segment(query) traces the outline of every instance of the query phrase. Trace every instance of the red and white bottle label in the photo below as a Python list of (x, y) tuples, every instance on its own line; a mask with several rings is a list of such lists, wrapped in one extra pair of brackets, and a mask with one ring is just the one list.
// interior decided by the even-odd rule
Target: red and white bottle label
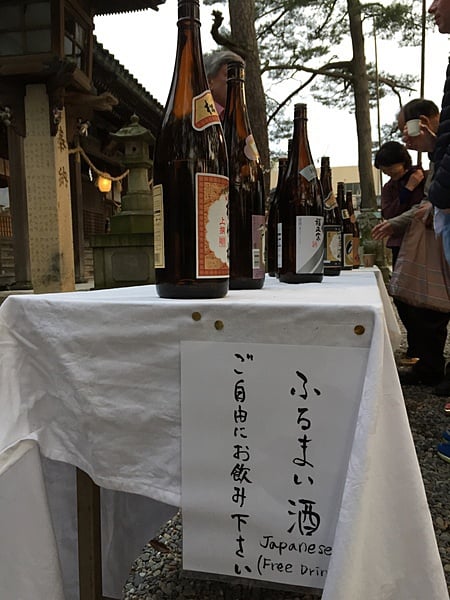
[(225, 278), (229, 276), (228, 246), (228, 177), (216, 174), (196, 173), (196, 203), (197, 225), (197, 278)]

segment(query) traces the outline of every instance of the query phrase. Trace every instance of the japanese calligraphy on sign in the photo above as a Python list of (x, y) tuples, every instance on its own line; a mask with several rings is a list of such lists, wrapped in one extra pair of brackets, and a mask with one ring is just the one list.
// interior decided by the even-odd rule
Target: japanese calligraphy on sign
[(181, 342), (183, 568), (187, 570), (287, 585), (323, 588), (329, 564), (358, 411), (367, 360), (365, 349), (245, 343)]

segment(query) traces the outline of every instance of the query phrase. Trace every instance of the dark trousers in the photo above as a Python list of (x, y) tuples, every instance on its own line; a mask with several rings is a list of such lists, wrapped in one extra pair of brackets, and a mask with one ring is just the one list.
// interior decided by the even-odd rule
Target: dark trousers
[[(421, 360), (412, 368), (429, 378), (438, 378), (444, 376), (445, 364), (444, 351), (447, 335), (447, 328), (450, 318), (450, 313), (442, 312), (430, 309), (416, 307), (399, 300), (394, 300), (398, 313), (407, 333), (408, 354)], [(394, 268), (398, 254), (399, 248), (391, 248)]]
[(447, 326), (450, 318), (450, 314), (429, 309), (415, 307), (411, 306), (409, 316), (409, 334), (412, 340), (413, 347), (417, 356), (420, 360), (413, 368), (425, 376), (432, 378), (438, 378), (444, 376), (445, 364), (444, 351), (447, 335)]

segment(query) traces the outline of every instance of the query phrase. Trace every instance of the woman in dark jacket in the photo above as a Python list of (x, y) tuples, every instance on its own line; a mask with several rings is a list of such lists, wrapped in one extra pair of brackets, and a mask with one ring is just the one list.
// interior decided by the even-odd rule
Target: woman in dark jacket
[[(384, 219), (391, 219), (405, 212), (415, 205), (421, 202), (424, 197), (425, 174), (421, 167), (412, 166), (412, 159), (405, 146), (395, 141), (391, 141), (382, 145), (375, 156), (375, 167), (379, 169), (391, 179), (384, 185), (381, 194), (381, 212)], [(388, 237), (386, 245), (392, 252), (392, 262), (394, 267), (402, 240), (402, 233)]]
[[(374, 165), (379, 169), (391, 179), (383, 186), (381, 194), (381, 209), (382, 217), (387, 220), (394, 218), (407, 211), (415, 205), (420, 203), (424, 197), (425, 174), (420, 167), (413, 167), (411, 157), (404, 145), (395, 141), (391, 141), (382, 145), (376, 154)], [(417, 337), (414, 333), (416, 317), (415, 309), (406, 303), (396, 299), (395, 304), (400, 318), (406, 330), (408, 345), (406, 355), (407, 359), (416, 360), (420, 355)], [(386, 243), (387, 247), (392, 251), (392, 265), (394, 269), (403, 236), (403, 231), (389, 236)]]

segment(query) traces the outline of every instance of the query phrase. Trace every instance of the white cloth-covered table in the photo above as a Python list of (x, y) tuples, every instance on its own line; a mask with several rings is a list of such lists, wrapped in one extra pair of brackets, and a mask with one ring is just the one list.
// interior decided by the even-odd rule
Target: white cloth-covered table
[[(442, 600), (448, 597), (445, 581), (393, 357), (389, 335), (397, 343), (400, 335), (388, 296), (380, 292), (375, 269), (364, 269), (325, 279), (322, 284), (285, 285), (270, 277), (262, 290), (230, 292), (225, 298), (214, 300), (170, 300), (157, 298), (154, 286), (150, 286), (58, 294), (10, 296), (0, 308), (1, 391), (0, 450), (27, 436), (37, 440), (44, 457), (81, 468), (101, 487), (125, 493), (125, 498), (149, 499), (178, 507), (180, 498), (180, 340), (198, 340), (358, 347), (370, 348), (365, 382), (334, 544), (323, 600), (363, 599), (368, 600)], [(153, 512), (153, 526), (156, 530), (174, 509), (166, 506)], [(56, 499), (58, 477), (54, 477), (51, 489), (53, 514), (63, 509)], [(118, 583), (106, 582), (105, 595), (119, 597)], [(138, 549), (149, 540), (147, 528), (134, 541)], [(138, 532), (140, 515), (149, 512), (143, 505), (133, 512)], [(116, 522), (130, 518), (130, 510), (115, 511)], [(355, 325), (363, 325), (364, 335), (355, 335)]]

